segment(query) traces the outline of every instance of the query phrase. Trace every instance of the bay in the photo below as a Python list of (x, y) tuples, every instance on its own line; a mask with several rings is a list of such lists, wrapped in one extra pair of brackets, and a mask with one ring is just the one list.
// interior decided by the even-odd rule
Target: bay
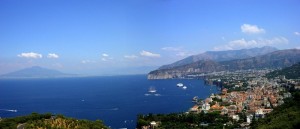
[[(114, 76), (92, 77), (63, 78), (41, 79), (4, 79), (0, 80), (0, 117), (12, 117), (30, 114), (33, 112), (43, 113), (62, 114), (68, 117), (72, 117), (80, 119), (85, 119), (94, 120), (99, 119), (104, 121), (105, 125), (109, 126), (112, 128), (135, 128), (136, 122), (137, 114), (162, 113), (186, 112), (189, 108), (193, 106), (192, 99), (195, 95), (203, 99), (207, 97), (212, 93), (218, 93), (217, 87), (205, 85), (203, 80), (182, 80), (178, 79), (164, 80), (147, 80), (147, 75), (129, 75), (127, 76)], [(175, 85), (182, 82), (187, 88), (186, 90)], [(150, 87), (155, 88), (156, 92), (152, 94), (148, 92)], [(12, 110), (17, 110), (17, 112), (13, 112)]]

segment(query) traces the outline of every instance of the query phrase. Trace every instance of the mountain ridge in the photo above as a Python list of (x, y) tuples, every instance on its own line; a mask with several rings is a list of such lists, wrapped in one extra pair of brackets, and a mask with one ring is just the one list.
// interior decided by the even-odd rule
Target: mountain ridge
[(253, 57), (266, 54), (272, 52), (277, 51), (278, 49), (274, 47), (266, 46), (259, 48), (242, 49), (238, 50), (219, 51), (209, 51), (199, 54), (190, 56), (183, 59), (175, 62), (171, 64), (161, 66), (159, 69), (167, 69), (179, 66), (181, 66), (192, 63), (202, 60), (212, 60), (218, 62), (232, 60), (237, 59), (241, 59)]
[(269, 68), (273, 69), (287, 67), (292, 65), (298, 62), (300, 62), (300, 49), (287, 49), (285, 50), (280, 50), (269, 53), (262, 55), (249, 58), (224, 61), (219, 62), (211, 60), (202, 60), (192, 63), (167, 69), (160, 69), (152, 71), (148, 74), (148, 79), (160, 79), (179, 78), (192, 74), (199, 74), (212, 72), (225, 71), (245, 70), (250, 69), (262, 69)]

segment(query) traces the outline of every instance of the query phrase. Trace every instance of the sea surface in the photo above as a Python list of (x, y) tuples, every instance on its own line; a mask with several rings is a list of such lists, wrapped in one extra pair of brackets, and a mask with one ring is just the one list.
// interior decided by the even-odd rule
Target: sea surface
[[(136, 125), (136, 119), (138, 114), (161, 113), (186, 112), (193, 106), (192, 99), (194, 96), (198, 96), (203, 99), (207, 97), (212, 93), (217, 93), (218, 89), (214, 86), (205, 85), (203, 80), (179, 80), (175, 79), (169, 80), (147, 80), (147, 75), (132, 75), (128, 76), (117, 76), (95, 77), (60, 78), (46, 79), (4, 79), (0, 80), (0, 118), (12, 117), (31, 114), (32, 112), (45, 113), (49, 112), (53, 114), (62, 114), (68, 117), (72, 117), (80, 119), (85, 119), (94, 120), (99, 119), (112, 128), (126, 128), (133, 129)], [(175, 85), (178, 83), (182, 83), (188, 88), (186, 89), (180, 88)], [(151, 87), (155, 89), (157, 93), (150, 93), (148, 92)], [(17, 113), (13, 111), (17, 109)]]

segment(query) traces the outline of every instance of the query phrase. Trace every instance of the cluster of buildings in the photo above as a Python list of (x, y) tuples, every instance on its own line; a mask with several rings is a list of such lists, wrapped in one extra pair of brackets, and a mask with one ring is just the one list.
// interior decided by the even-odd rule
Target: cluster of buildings
[[(196, 105), (191, 108), (188, 112), (194, 113), (198, 113), (202, 112), (206, 113), (211, 112), (220, 112), (221, 115), (226, 115), (236, 121), (239, 121), (242, 127), (247, 127), (252, 121), (254, 119), (262, 118), (273, 110), (273, 108), (283, 104), (285, 98), (291, 97), (291, 93), (286, 90), (288, 88), (292, 85), (296, 88), (300, 87), (300, 80), (291, 80), (287, 79), (283, 76), (278, 78), (270, 79), (263, 77), (268, 71), (264, 70), (258, 71), (241, 71), (226, 73), (222, 73), (220, 72), (212, 76), (210, 76), (210, 80), (217, 81), (222, 81), (222, 84), (225, 84), (227, 88), (222, 88), (221, 94), (213, 94), (204, 100), (196, 103)], [(240, 90), (234, 90), (238, 88)]]

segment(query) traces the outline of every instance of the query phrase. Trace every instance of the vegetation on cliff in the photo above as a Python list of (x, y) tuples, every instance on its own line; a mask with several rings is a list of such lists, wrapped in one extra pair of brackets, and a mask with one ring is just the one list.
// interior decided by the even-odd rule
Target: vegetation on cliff
[(84, 120), (76, 120), (78, 119), (64, 117), (63, 115), (56, 115), (56, 116), (49, 114), (51, 113), (44, 114), (32, 113), (31, 115), (23, 116), (12, 118), (6, 118), (1, 120), (0, 123), (0, 128), (3, 129), (14, 129), (18, 127), (19, 126), (21, 126), (27, 129), (38, 129), (36, 128), (43, 129), (89, 129), (87, 128), (94, 129), (109, 129), (99, 120), (94, 121)]
[(143, 128), (141, 127), (149, 126), (152, 121), (156, 121), (157, 123), (156, 128), (159, 129), (175, 128), (185, 129), (189, 129), (210, 128), (223, 128), (224, 125), (225, 127), (229, 129), (238, 127), (237, 123), (232, 123), (229, 125), (225, 125), (223, 124), (229, 122), (231, 118), (225, 115), (220, 115), (220, 112), (204, 113), (203, 112), (198, 114), (190, 113), (182, 113), (162, 114), (156, 114), (142, 115), (138, 115), (138, 117), (137, 128), (139, 129)]

